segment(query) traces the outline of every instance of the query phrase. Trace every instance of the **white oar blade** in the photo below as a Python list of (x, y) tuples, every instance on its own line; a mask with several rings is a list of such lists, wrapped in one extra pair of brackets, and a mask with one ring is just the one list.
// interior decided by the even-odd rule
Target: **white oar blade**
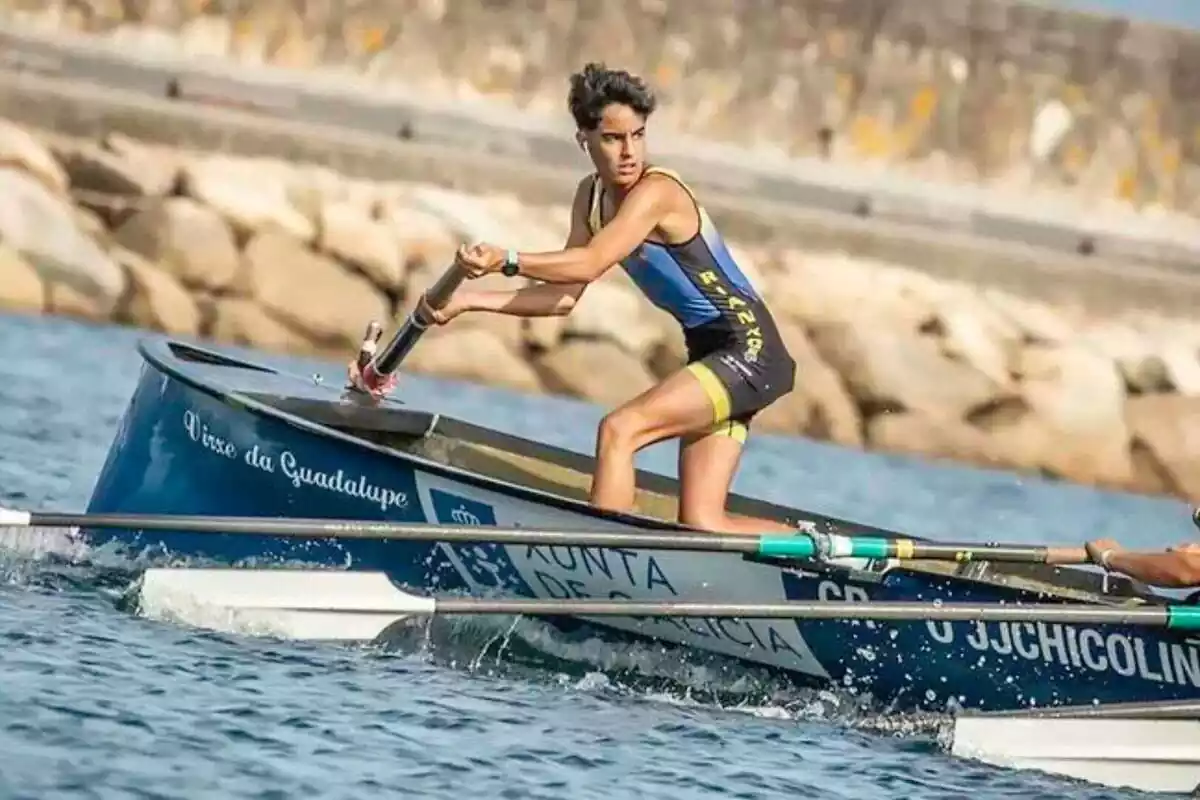
[(31, 523), (31, 514), (28, 512), (0, 507), (0, 527), (28, 527)]
[(1200, 784), (1200, 719), (1125, 719), (1006, 717), (982, 715), (962, 715), (954, 721), (953, 755), (1004, 767), (1034, 769), (1115, 787), (1129, 787), (1144, 791), (1189, 793)]
[(139, 609), (145, 617), (182, 623), (205, 629), (239, 634), (314, 641), (374, 641), (389, 627), (412, 615), (427, 615), (435, 612), (435, 600), (404, 593), (383, 573), (320, 570), (156, 568), (144, 572), (139, 591)]

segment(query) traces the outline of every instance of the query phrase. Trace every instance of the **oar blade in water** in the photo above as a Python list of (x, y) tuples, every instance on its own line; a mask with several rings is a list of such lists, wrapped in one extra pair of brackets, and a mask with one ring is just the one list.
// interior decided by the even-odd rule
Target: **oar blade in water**
[(1156, 792), (1191, 792), (1200, 782), (1200, 720), (1192, 719), (1066, 717), (1006, 716), (965, 714), (957, 716), (954, 722), (952, 754), (956, 756), (1000, 766), (1039, 770), (1106, 784)]
[(212, 568), (208, 569), (156, 569), (147, 571), (141, 585), (141, 611), (148, 615), (182, 620), (204, 627), (251, 629), (254, 623), (262, 632), (297, 638), (352, 640), (373, 639), (398, 620), (412, 615), (461, 614), (602, 617), (709, 617), (915, 621), (929, 619), (973, 621), (1050, 621), (1095, 624), (1107, 623), (1200, 630), (1200, 608), (1193, 606), (1132, 607), (1124, 608), (1079, 604), (947, 603), (919, 601), (787, 601), (768, 603), (743, 603), (533, 598), (420, 597), (399, 589), (383, 573), (315, 570)]
[(318, 570), (188, 568), (184, 569), (155, 568), (146, 570), (138, 588), (138, 608), (145, 617), (225, 632), (299, 640), (360, 642), (377, 640), (389, 627), (414, 615), (427, 616), (435, 611), (435, 601), (401, 591), (383, 573)]

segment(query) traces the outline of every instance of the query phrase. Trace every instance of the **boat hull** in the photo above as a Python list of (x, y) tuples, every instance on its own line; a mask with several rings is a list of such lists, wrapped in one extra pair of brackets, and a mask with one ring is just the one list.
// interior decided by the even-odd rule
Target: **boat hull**
[[(386, 448), (259, 403), (253, 398), (274, 392), (327, 398), (337, 393), (243, 363), (184, 365), (161, 345), (142, 349), (147, 362), (92, 494), (88, 512), (335, 518), (511, 527), (629, 529), (633, 521), (570, 501)], [(1200, 694), (1200, 645), (1178, 633), (1117, 626), (1079, 626), (1037, 623), (974, 623), (605, 618), (589, 621), (611, 634), (653, 638), (778, 669), (807, 682), (830, 683), (870, 694), (881, 702), (899, 707), (996, 709), (1191, 698)], [(117, 543), (137, 554), (145, 549), (225, 564), (287, 563), (384, 572), (401, 585), (429, 591), (497, 592), (543, 598), (591, 597), (749, 603), (801, 599), (992, 601), (1047, 600), (1037, 593), (862, 561), (800, 567), (722, 554), (596, 548), (433, 543), (112, 530), (84, 530), (92, 544)]]

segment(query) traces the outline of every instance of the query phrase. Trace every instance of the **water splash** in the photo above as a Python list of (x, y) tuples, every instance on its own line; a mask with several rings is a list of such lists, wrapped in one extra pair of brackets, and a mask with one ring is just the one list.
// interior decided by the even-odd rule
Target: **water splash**
[(599, 629), (584, 625), (566, 632), (551, 622), (526, 617), (433, 617), (393, 630), (387, 639), (371, 645), (381, 652), (423, 658), (429, 663), (494, 678), (519, 679), (552, 684), (573, 691), (688, 708), (742, 714), (761, 719), (828, 724), (897, 738), (934, 736), (948, 723), (949, 715), (926, 712), (899, 714), (877, 703), (869, 694), (807, 685), (788, 674), (721, 655), (701, 652), (660, 641), (615, 640)]

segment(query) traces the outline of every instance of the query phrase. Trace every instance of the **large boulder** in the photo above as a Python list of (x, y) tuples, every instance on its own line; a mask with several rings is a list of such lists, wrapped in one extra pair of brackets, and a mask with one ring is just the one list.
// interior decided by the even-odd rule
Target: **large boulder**
[(1162, 362), (1168, 385), (1175, 393), (1190, 397), (1200, 397), (1200, 350), (1181, 343), (1171, 343), (1163, 346), (1158, 355)]
[(116, 309), (100, 304), (93, 298), (83, 294), (69, 284), (49, 281), (46, 285), (45, 306), (44, 310), (46, 314), (73, 318), (95, 322), (105, 322), (111, 319)]
[(1116, 362), (1132, 393), (1173, 392), (1190, 396), (1200, 395), (1200, 333), (1192, 321), (1178, 320), (1159, 320), (1140, 324), (1131, 321), (1095, 326), (1084, 338)]
[(1081, 482), (1115, 486), (1128, 485), (1133, 476), (1129, 454), (1130, 432), (1125, 419), (1126, 392), (1124, 382), (1113, 362), (1093, 349), (1067, 346), (1032, 345), (1023, 349), (1017, 365), (1021, 396), (1029, 408), (1030, 416), (1050, 434), (1038, 460), (1042, 468), (1054, 474)]
[(484, 242), (533, 252), (560, 249), (564, 243), (562, 238), (527, 214), (516, 197), (511, 195), (479, 196), (431, 185), (418, 185), (408, 193), (408, 200), (417, 208), (438, 219), (460, 240), (469, 243)]
[(929, 285), (916, 274), (840, 254), (788, 252), (784, 254), (782, 270), (771, 282), (770, 304), (780, 319), (790, 319), (806, 326), (871, 318), (879, 325), (901, 332), (913, 332), (928, 324), (935, 316), (935, 298), (930, 296)]
[(403, 288), (406, 276), (405, 260), (396, 231), (392, 226), (371, 217), (362, 206), (347, 200), (330, 200), (321, 204), (318, 216), (317, 248), (332, 255), (363, 273), (377, 286), (386, 292), (397, 292)]
[(1135, 462), (1138, 467), (1136, 485), (1144, 490), (1165, 492), (1184, 497), (1200, 505), (1200, 398), (1166, 394), (1132, 396), (1126, 403), (1126, 417), (1131, 436)]
[(209, 337), (217, 341), (243, 346), (250, 346), (277, 352), (300, 352), (310, 349), (309, 339), (303, 333), (279, 320), (255, 301), (243, 298), (228, 297), (206, 301), (207, 313), (210, 318), (207, 328)]
[(117, 249), (114, 254), (129, 275), (129, 292), (115, 312), (115, 320), (174, 335), (195, 336), (200, 332), (201, 315), (195, 299), (173, 275), (159, 268), (132, 251)]
[(824, 322), (811, 327), (811, 338), (817, 352), (839, 375), (865, 417), (884, 411), (916, 411), (935, 418), (962, 420), (979, 408), (998, 402), (1007, 394), (997, 383), (969, 365), (946, 357), (935, 339), (888, 328), (864, 320), (859, 322)]
[(561, 316), (551, 316), (547, 317), (529, 317), (520, 319), (520, 327), (523, 346), (534, 354), (545, 352), (558, 346), (564, 337), (568, 318)]
[(110, 139), (118, 149), (113, 150), (91, 141), (73, 141), (60, 144), (53, 149), (67, 175), (73, 190), (112, 196), (133, 197), (163, 196), (172, 191), (178, 178), (180, 161), (162, 150), (143, 146), (127, 138), (118, 137)]
[(1012, 448), (1004, 446), (988, 433), (966, 422), (936, 417), (918, 411), (876, 414), (867, 424), (866, 439), (871, 449), (925, 458), (944, 459), (975, 465), (997, 467), (1026, 467), (1013, 457)]
[(1129, 390), (1136, 393), (1146, 393), (1170, 390), (1170, 382), (1165, 364), (1153, 341), (1130, 324), (1109, 324), (1101, 326), (1092, 326), (1085, 330), (1074, 340), (1076, 344), (1087, 346), (1095, 350), (1114, 363)]
[(225, 220), (214, 210), (187, 197), (170, 197), (150, 204), (131, 216), (113, 232), (114, 241), (155, 263), (191, 290), (223, 291), (234, 283), (240, 269), (241, 259), (232, 231)]
[(351, 204), (361, 213), (372, 216), (372, 210), (381, 192), (377, 185), (366, 181), (353, 179), (327, 166), (309, 163), (290, 164), (283, 177), (288, 198), (295, 208), (316, 221), (325, 205)]
[(964, 287), (948, 287), (936, 305), (933, 319), (926, 326), (927, 331), (936, 335), (946, 356), (968, 365), (997, 385), (1006, 387), (1011, 384), (1010, 366), (1023, 339), (1022, 331), (1012, 322), (987, 305), (974, 290)]
[(654, 378), (639, 360), (612, 341), (581, 339), (567, 340), (557, 348), (537, 357), (534, 364), (544, 386), (550, 392), (588, 399), (609, 409), (623, 404), (655, 384)]
[(1074, 338), (1078, 330), (1080, 322), (1077, 314), (1071, 314), (1052, 307), (1048, 304), (1019, 297), (992, 287), (981, 289), (981, 298), (1019, 331), (1023, 343), (1062, 344)]
[(378, 212), (377, 220), (392, 228), (396, 236), (399, 249), (403, 253), (405, 266), (410, 270), (427, 269), (442, 271), (453, 262), (456, 250), (460, 243), (460, 238), (454, 234), (449, 225), (436, 215), (401, 201), (385, 203)]
[(761, 430), (804, 435), (848, 446), (858, 447), (863, 445), (862, 422), (855, 402), (835, 370), (823, 360), (802, 329), (785, 321), (779, 327), (784, 343), (796, 364), (794, 389), (758, 414), (754, 421), (754, 427)]
[(104, 150), (118, 158), (127, 179), (131, 180), (145, 196), (162, 196), (173, 194), (181, 177), (181, 172), (185, 157), (182, 151), (168, 146), (137, 140), (116, 131), (106, 133), (102, 140)]
[(28, 131), (7, 120), (0, 119), (0, 167), (11, 167), (27, 173), (39, 182), (52, 194), (61, 197), (66, 196), (69, 183), (69, 179), (62, 167), (55, 158), (51, 150)]
[(404, 361), (404, 369), (409, 371), (502, 387), (533, 394), (542, 390), (539, 377), (530, 364), (488, 331), (478, 327), (467, 327), (454, 330), (447, 329), (438, 336), (424, 337)]
[(0, 169), (0, 240), (17, 251), (36, 269), (44, 281), (65, 283), (92, 300), (107, 313), (116, 305), (125, 288), (124, 272), (97, 243), (81, 231), (73, 207), (66, 201), (29, 173), (9, 167)]
[(263, 159), (253, 159), (213, 154), (190, 159), (182, 168), (182, 186), (185, 194), (213, 208), (232, 224), (241, 237), (249, 237), (260, 231), (273, 231), (285, 233), (305, 243), (312, 242), (316, 234), (315, 222), (295, 207), (289, 194), (287, 165)]
[(648, 313), (646, 300), (635, 290), (615, 280), (600, 279), (588, 286), (569, 316), (565, 317), (563, 332), (566, 337), (609, 339), (640, 360), (647, 358), (658, 343), (666, 338), (666, 332), (662, 319)]
[(656, 342), (645, 359), (646, 366), (655, 377), (662, 379), (667, 377), (685, 366), (688, 356), (685, 334), (673, 317), (658, 308), (650, 306), (646, 313), (662, 331), (662, 336)]
[(37, 270), (25, 261), (20, 254), (10, 247), (0, 243), (0, 309), (22, 312), (43, 312), (45, 300), (45, 288)]
[(293, 237), (285, 233), (269, 230), (256, 235), (248, 242), (244, 251), (244, 294), (255, 298), (261, 306), (287, 325), (303, 332), (322, 348), (358, 347), (366, 321), (390, 319), (390, 308), (385, 298), (368, 279), (345, 269), (329, 258), (315, 252)]

